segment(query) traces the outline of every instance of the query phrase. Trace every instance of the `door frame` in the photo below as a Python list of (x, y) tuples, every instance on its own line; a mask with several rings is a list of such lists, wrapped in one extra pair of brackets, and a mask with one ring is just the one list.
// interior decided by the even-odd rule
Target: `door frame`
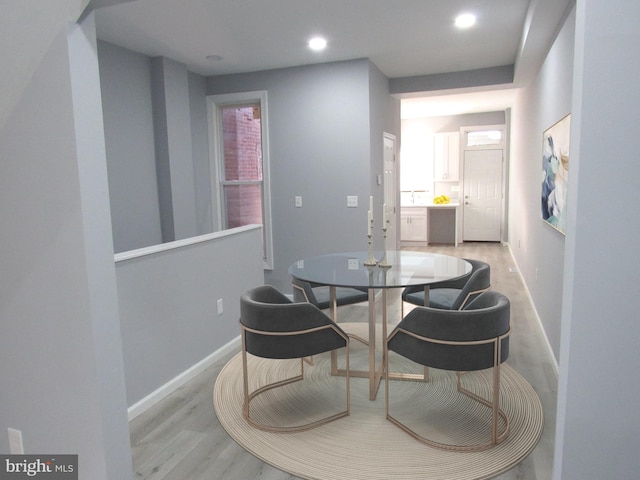
[[(387, 196), (392, 197), (394, 201), (393, 208), (393, 212), (387, 212), (391, 214), (391, 228), (392, 236), (387, 244), (387, 250), (398, 250), (400, 242), (400, 233), (398, 229), (399, 225), (399, 212), (400, 208), (399, 197), (399, 182), (398, 167), (397, 140), (396, 136), (387, 132), (383, 132), (383, 173), (382, 177), (383, 189), (383, 205), (387, 204)], [(385, 154), (385, 144), (387, 140), (393, 143), (392, 155), (393, 159), (391, 163), (393, 171), (392, 175), (392, 181), (388, 183), (386, 178), (387, 164)]]
[[(461, 171), (460, 175), (461, 183), (460, 187), (462, 194), (464, 191), (464, 184), (465, 152), (471, 150), (502, 150), (503, 154), (502, 173), (502, 185), (501, 222), (500, 243), (505, 244), (508, 240), (508, 200), (508, 167), (509, 159), (508, 142), (509, 131), (506, 124), (467, 126), (460, 128), (460, 164)], [(484, 145), (467, 147), (467, 136), (469, 132), (485, 131), (488, 130), (499, 130), (503, 133), (499, 144)], [(464, 232), (464, 208), (461, 208), (462, 217), (460, 233)], [(460, 201), (464, 201), (463, 197)]]

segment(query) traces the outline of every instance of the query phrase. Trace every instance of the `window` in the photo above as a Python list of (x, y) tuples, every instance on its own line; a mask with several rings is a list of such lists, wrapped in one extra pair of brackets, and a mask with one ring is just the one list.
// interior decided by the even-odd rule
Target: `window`
[(268, 156), (266, 128), (266, 92), (249, 93), (212, 96), (210, 104), (213, 122), (214, 153), (216, 178), (214, 188), (217, 193), (219, 202), (218, 223), (223, 230), (251, 224), (263, 224), (263, 256), (266, 268), (272, 268), (272, 249), (270, 215), (270, 204), (268, 174)]
[(223, 191), (224, 219), (224, 228), (232, 228), (249, 224), (263, 224), (262, 189), (263, 178), (262, 167), (261, 122), (259, 103), (246, 106), (221, 106), (223, 149), (224, 153), (220, 185)]
[(502, 142), (502, 130), (478, 130), (476, 131), (471, 131), (467, 132), (467, 139), (466, 146), (469, 147), (481, 146), (494, 145), (500, 145)]

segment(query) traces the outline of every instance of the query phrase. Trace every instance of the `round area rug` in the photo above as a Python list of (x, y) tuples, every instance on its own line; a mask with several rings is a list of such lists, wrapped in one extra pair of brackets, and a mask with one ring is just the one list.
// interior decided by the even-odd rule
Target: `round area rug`
[[(368, 379), (351, 377), (351, 415), (305, 432), (280, 434), (261, 431), (250, 426), (242, 416), (243, 394), (242, 360), (239, 353), (220, 372), (214, 387), (213, 398), (216, 413), (223, 427), (237, 443), (264, 462), (298, 477), (315, 480), (420, 480), (476, 480), (493, 478), (520, 463), (536, 446), (543, 429), (543, 410), (538, 396), (525, 379), (505, 363), (501, 368), (501, 407), (510, 419), (510, 434), (501, 444), (481, 452), (453, 452), (433, 448), (416, 441), (385, 418), (385, 382), (381, 382), (377, 397), (373, 402), (368, 399)], [(390, 413), (416, 431), (434, 440), (450, 443), (483, 442), (490, 436), (490, 411), (455, 390), (456, 373), (430, 369), (430, 382), (390, 381)], [(345, 410), (346, 382), (344, 377), (330, 375), (330, 355), (322, 354), (314, 357), (312, 366), (305, 364), (305, 380), (261, 394), (251, 402), (251, 417), (272, 425), (304, 423)], [(262, 359), (249, 355), (250, 389), (295, 375), (299, 369), (299, 361)], [(486, 398), (490, 397), (492, 376), (490, 370), (465, 374), (464, 386)], [(351, 369), (364, 369), (368, 356), (367, 347), (352, 339), (350, 359)], [(390, 372), (422, 372), (422, 367), (392, 353), (390, 357)], [(366, 335), (366, 324), (340, 324), (347, 332)], [(344, 349), (338, 354), (340, 367), (344, 364)]]

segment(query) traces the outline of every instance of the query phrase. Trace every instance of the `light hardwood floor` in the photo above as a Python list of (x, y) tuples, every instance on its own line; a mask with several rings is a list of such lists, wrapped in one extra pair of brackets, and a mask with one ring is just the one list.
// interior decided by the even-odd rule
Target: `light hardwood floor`
[[(291, 480), (296, 478), (264, 463), (237, 445), (226, 433), (218, 421), (213, 408), (212, 389), (217, 375), (231, 355), (209, 368), (184, 386), (132, 421), (130, 427), (134, 472), (134, 478), (153, 480)], [(513, 271), (515, 266), (507, 247), (494, 243), (464, 243), (455, 248), (451, 246), (434, 246), (410, 249), (441, 253), (482, 260), (490, 264), (492, 288), (510, 297), (512, 330), (508, 363), (526, 378), (539, 395), (543, 406), (545, 418), (544, 430), (539, 443), (532, 453), (517, 466), (496, 478), (500, 480), (547, 480), (551, 478), (555, 423), (557, 384), (557, 374), (544, 337), (518, 273)], [(340, 320), (356, 322), (352, 312), (362, 312), (361, 308), (350, 311), (348, 306), (340, 310)], [(389, 302), (399, 315), (399, 301)]]

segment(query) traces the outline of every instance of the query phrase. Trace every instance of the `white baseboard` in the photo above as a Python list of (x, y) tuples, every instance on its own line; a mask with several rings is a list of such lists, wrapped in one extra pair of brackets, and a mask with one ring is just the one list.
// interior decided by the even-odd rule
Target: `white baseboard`
[[(521, 270), (518, 265), (517, 273), (524, 287), (527, 296), (534, 313), (539, 326), (546, 344), (549, 356), (552, 360), (552, 365), (555, 373), (557, 379), (559, 375), (559, 365), (552, 348), (545, 330), (541, 319), (538, 313), (534, 302), (527, 285), (526, 281), (522, 275)], [(512, 259), (517, 266), (517, 262), (510, 245), (507, 242), (506, 245), (509, 250)]]
[(128, 420), (131, 421), (146, 411), (154, 405), (182, 386), (214, 363), (228, 354), (240, 350), (241, 346), (240, 335), (217, 350), (157, 389), (128, 408)]

